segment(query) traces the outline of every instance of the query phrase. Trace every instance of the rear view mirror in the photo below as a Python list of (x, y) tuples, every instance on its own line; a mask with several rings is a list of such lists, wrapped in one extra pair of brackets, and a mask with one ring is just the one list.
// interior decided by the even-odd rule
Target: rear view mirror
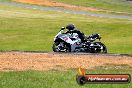
[(61, 27), (61, 30), (64, 30), (65, 28), (66, 27)]

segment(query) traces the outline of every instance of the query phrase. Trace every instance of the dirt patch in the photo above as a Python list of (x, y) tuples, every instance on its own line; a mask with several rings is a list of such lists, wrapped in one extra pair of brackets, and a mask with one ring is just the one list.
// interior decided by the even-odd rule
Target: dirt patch
[(33, 4), (42, 5), (54, 7), (61, 7), (71, 9), (77, 10), (90, 11), (104, 11), (106, 10), (99, 9), (88, 7), (78, 6), (66, 4), (53, 1), (47, 0), (15, 0), (13, 1), (24, 3), (28, 3)]
[(131, 15), (131, 13), (125, 12), (121, 12), (106, 10), (107, 9), (103, 10), (105, 9), (101, 9), (90, 7), (79, 6), (67, 4), (53, 1), (51, 0), (12, 0), (14, 1), (24, 3), (28, 3), (32, 4), (41, 5), (53, 7), (61, 7), (67, 9), (75, 10), (88, 11), (99, 12), (112, 13), (122, 14)]
[(132, 66), (132, 57), (120, 56), (114, 56), (96, 55), (79, 55), (67, 54), (63, 54), (45, 53), (31, 53), (13, 52), (8, 52), (4, 53), (0, 53), (0, 71), (11, 71), (32, 70), (54, 70), (52, 69), (61, 70), (66, 70), (72, 68), (77, 68), (81, 66), (82, 64), (83, 68), (93, 68), (98, 66), (102, 66), (108, 64), (122, 65), (123, 64), (127, 65)]

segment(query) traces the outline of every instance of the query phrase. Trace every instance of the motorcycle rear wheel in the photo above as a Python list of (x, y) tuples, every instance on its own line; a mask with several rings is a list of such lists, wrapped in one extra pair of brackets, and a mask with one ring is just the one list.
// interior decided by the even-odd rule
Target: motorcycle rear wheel
[(95, 51), (95, 53), (107, 53), (107, 49), (105, 45), (103, 43), (99, 42), (95, 42), (94, 44), (98, 45), (102, 48), (97, 48)]

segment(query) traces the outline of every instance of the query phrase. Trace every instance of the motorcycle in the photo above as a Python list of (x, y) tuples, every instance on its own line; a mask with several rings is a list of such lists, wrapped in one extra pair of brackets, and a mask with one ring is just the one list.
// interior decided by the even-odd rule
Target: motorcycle
[(54, 42), (53, 47), (52, 46), (54, 52), (80, 52), (95, 53), (107, 53), (107, 49), (105, 45), (104, 44), (100, 42), (96, 42), (97, 39), (101, 40), (99, 39), (101, 39), (100, 34), (93, 34), (85, 38), (85, 42), (81, 42), (81, 39), (79, 38), (77, 33), (71, 33), (73, 34), (69, 33), (65, 33), (64, 30), (66, 28), (62, 27), (60, 31), (58, 33), (54, 38)]

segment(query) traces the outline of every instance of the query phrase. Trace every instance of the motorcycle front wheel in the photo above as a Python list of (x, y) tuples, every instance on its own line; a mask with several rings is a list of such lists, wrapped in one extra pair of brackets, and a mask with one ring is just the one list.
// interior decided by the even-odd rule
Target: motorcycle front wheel
[(54, 43), (52, 48), (54, 52), (70, 52), (71, 50), (70, 51), (70, 46), (64, 42), (56, 42)]

